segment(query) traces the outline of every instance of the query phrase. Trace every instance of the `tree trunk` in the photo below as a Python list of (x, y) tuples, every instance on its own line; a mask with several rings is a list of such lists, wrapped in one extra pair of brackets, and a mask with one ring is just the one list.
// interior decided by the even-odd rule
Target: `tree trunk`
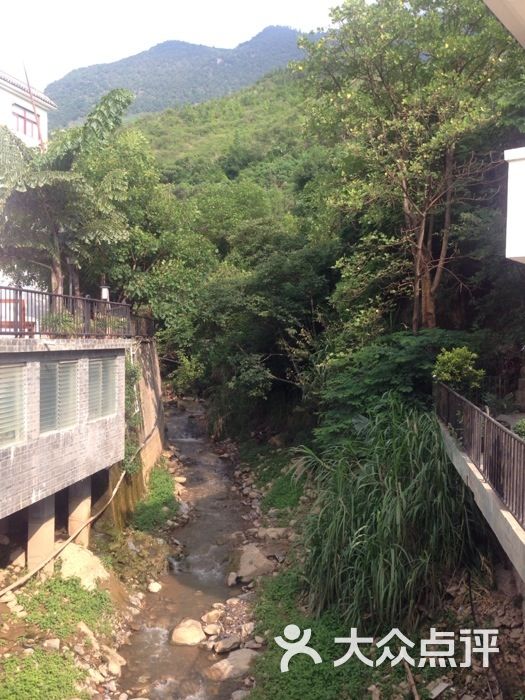
[(51, 293), (56, 294), (62, 295), (64, 291), (64, 275), (60, 259), (53, 258), (51, 264)]
[(429, 264), (431, 259), (427, 251), (423, 264), (421, 288), (421, 325), (425, 328), (436, 328), (435, 296), (432, 287), (430, 268)]

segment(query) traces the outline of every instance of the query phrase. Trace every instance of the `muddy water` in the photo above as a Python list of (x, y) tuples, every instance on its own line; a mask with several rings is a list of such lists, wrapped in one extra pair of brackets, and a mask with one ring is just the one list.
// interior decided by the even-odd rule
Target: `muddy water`
[(239, 685), (238, 681), (218, 683), (208, 680), (203, 672), (217, 660), (213, 653), (199, 647), (173, 646), (168, 643), (169, 631), (185, 617), (199, 619), (216, 602), (223, 602), (228, 598), (238, 594), (240, 590), (226, 587), (227, 565), (232, 546), (230, 535), (246, 526), (242, 516), (245, 511), (237, 495), (231, 491), (231, 467), (216, 455), (203, 430), (204, 409), (200, 403), (188, 400), (179, 408), (167, 411), (166, 418), (169, 442), (176, 447), (179, 458), (185, 466), (184, 474), (187, 478), (188, 499), (193, 504), (195, 517), (184, 528), (177, 530), (177, 538), (185, 545), (187, 556), (177, 564), (176, 568), (161, 579), (162, 589), (158, 594), (146, 593), (145, 607), (136, 621), (142, 627), (130, 637), (131, 645), (120, 650), (127, 660), (120, 686), (133, 697), (145, 697), (155, 700), (167, 698), (177, 700), (226, 700)]

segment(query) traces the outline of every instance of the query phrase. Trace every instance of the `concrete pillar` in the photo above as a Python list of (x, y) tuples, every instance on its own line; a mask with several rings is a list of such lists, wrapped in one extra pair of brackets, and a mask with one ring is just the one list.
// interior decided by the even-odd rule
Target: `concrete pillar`
[[(27, 553), (27, 566), (30, 571), (36, 567), (46, 559), (54, 552), (55, 546), (55, 496), (52, 495), (28, 507), (28, 530)], [(44, 568), (44, 572), (50, 574), (53, 572), (54, 562), (53, 560)]]
[[(84, 479), (68, 487), (69, 508), (68, 533), (70, 536), (82, 525), (88, 520), (91, 514), (91, 476)], [(76, 543), (85, 547), (89, 547), (89, 536), (90, 526), (88, 526), (75, 538)]]

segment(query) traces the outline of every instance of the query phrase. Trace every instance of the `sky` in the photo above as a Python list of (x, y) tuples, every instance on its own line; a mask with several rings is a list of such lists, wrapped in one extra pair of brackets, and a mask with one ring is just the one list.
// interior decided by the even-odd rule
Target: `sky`
[(0, 70), (24, 80), (24, 64), (31, 83), (37, 88), (42, 89), (74, 68), (117, 60), (137, 53), (166, 40), (179, 40), (225, 48), (232, 48), (247, 40), (269, 25), (291, 26), (304, 32), (329, 26), (329, 8), (342, 4), (340, 0), (140, 0), (90, 0), (86, 2), (67, 0), (23, 0), (23, 2), (2, 2), (0, 33)]

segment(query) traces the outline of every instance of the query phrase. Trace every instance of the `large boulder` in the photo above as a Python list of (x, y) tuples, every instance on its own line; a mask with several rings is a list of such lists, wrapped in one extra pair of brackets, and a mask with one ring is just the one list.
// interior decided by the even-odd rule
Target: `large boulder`
[(248, 649), (243, 648), (230, 653), (228, 657), (214, 664), (206, 671), (206, 675), (213, 681), (221, 681), (229, 679), (242, 677), (248, 673), (251, 665), (259, 655), (258, 652)]
[(236, 551), (234, 568), (237, 573), (237, 577), (244, 583), (249, 583), (255, 578), (262, 575), (273, 573), (273, 565), (259, 548), (254, 544), (247, 544), (240, 548)]
[(170, 643), (174, 645), (181, 645), (196, 646), (205, 640), (206, 636), (199, 621), (189, 618), (180, 622), (172, 631), (170, 637)]
[(76, 577), (80, 580), (81, 585), (88, 590), (92, 591), (99, 587), (100, 583), (107, 582), (110, 578), (110, 574), (105, 568), (99, 558), (89, 550), (71, 541), (59, 555), (61, 563), (60, 572), (60, 576), (64, 579)]

